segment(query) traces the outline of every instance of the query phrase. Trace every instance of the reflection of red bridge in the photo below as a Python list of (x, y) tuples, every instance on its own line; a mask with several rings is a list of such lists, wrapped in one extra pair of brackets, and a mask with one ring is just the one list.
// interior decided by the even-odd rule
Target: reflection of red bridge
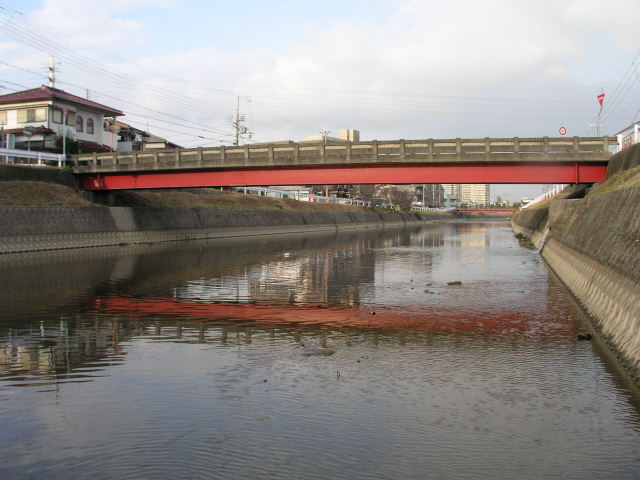
[(74, 172), (82, 177), (82, 187), (87, 190), (103, 190), (149, 188), (182, 188), (186, 187), (338, 184), (490, 183), (557, 184), (603, 182), (610, 155), (609, 145), (615, 143), (615, 139), (606, 137), (584, 138), (542, 138), (419, 140), (372, 141), (368, 142), (295, 143), (290, 142), (242, 146), (113, 153), (78, 154), (72, 157)]
[[(525, 332), (541, 331), (553, 335), (574, 333), (575, 327), (571, 320), (545, 319), (532, 314), (513, 311), (479, 311), (471, 310), (457, 313), (423, 305), (402, 307), (376, 307), (374, 313), (371, 307), (346, 306), (272, 305), (244, 303), (218, 302), (169, 298), (140, 298), (108, 296), (95, 298), (94, 306), (98, 311), (115, 315), (138, 316), (168, 316), (173, 319), (182, 319), (207, 321), (218, 320), (256, 323), (266, 325), (306, 325), (403, 330), (417, 330), (448, 333), (501, 334), (521, 334)], [(552, 325), (545, 325), (548, 320)]]
[(471, 209), (465, 208), (467, 209), (458, 209), (458, 212), (463, 213), (492, 213), (505, 214), (509, 214), (513, 213), (513, 209)]

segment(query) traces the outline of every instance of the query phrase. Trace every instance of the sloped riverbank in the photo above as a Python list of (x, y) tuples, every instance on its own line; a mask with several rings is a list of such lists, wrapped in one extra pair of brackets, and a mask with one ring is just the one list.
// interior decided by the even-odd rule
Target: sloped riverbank
[[(606, 182), (597, 186), (583, 199), (551, 201), (548, 208), (527, 210), (514, 214), (512, 218), (513, 231), (529, 239), (541, 252), (543, 258), (573, 293), (595, 321), (597, 327), (628, 370), (636, 383), (640, 383), (640, 250), (640, 200), (640, 168), (619, 169), (614, 157), (612, 163), (614, 172)], [(618, 160), (628, 162), (629, 152)]]

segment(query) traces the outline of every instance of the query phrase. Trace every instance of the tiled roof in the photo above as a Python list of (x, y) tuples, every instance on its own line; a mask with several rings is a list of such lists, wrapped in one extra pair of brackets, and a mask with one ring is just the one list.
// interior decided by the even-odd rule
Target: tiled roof
[(27, 102), (42, 100), (56, 99), (80, 105), (101, 111), (107, 115), (112, 116), (121, 116), (125, 114), (121, 111), (66, 92), (61, 90), (43, 85), (38, 88), (22, 91), (4, 95), (0, 95), (0, 104)]
[(107, 145), (102, 145), (95, 142), (88, 141), (82, 140), (77, 140), (77, 141), (83, 153), (98, 152), (109, 152), (113, 150)]
[[(33, 134), (39, 135), (44, 134), (44, 135), (55, 134), (55, 131), (46, 127), (39, 126), (32, 129)], [(24, 132), (24, 127), (20, 127), (22, 128), (6, 129), (3, 130), (3, 134), (13, 134), (22, 135)]]

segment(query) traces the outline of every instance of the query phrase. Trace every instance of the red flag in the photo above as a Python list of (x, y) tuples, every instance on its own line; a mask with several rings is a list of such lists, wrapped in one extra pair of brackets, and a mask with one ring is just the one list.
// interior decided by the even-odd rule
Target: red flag
[(604, 99), (606, 94), (602, 93), (597, 96), (600, 106), (603, 106)]

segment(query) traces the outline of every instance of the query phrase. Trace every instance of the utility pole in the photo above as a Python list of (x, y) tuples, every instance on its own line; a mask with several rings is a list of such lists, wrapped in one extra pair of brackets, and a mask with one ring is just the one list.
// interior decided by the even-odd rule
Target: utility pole
[(240, 114), (240, 96), (237, 96), (236, 109), (235, 114), (232, 121), (232, 124), (235, 130), (235, 136), (234, 145), (239, 147), (240, 141), (240, 136), (246, 134), (251, 138), (253, 134), (243, 123), (246, 119), (245, 115)]
[(54, 88), (55, 88), (55, 57), (51, 56), (50, 58), (49, 69), (49, 77), (48, 75), (49, 83), (49, 87)]
[(601, 115), (603, 110), (605, 94), (603, 88), (601, 88), (601, 93), (602, 94), (598, 95), (598, 99), (600, 106), (597, 123), (597, 134), (598, 138), (600, 136), (601, 124)]

